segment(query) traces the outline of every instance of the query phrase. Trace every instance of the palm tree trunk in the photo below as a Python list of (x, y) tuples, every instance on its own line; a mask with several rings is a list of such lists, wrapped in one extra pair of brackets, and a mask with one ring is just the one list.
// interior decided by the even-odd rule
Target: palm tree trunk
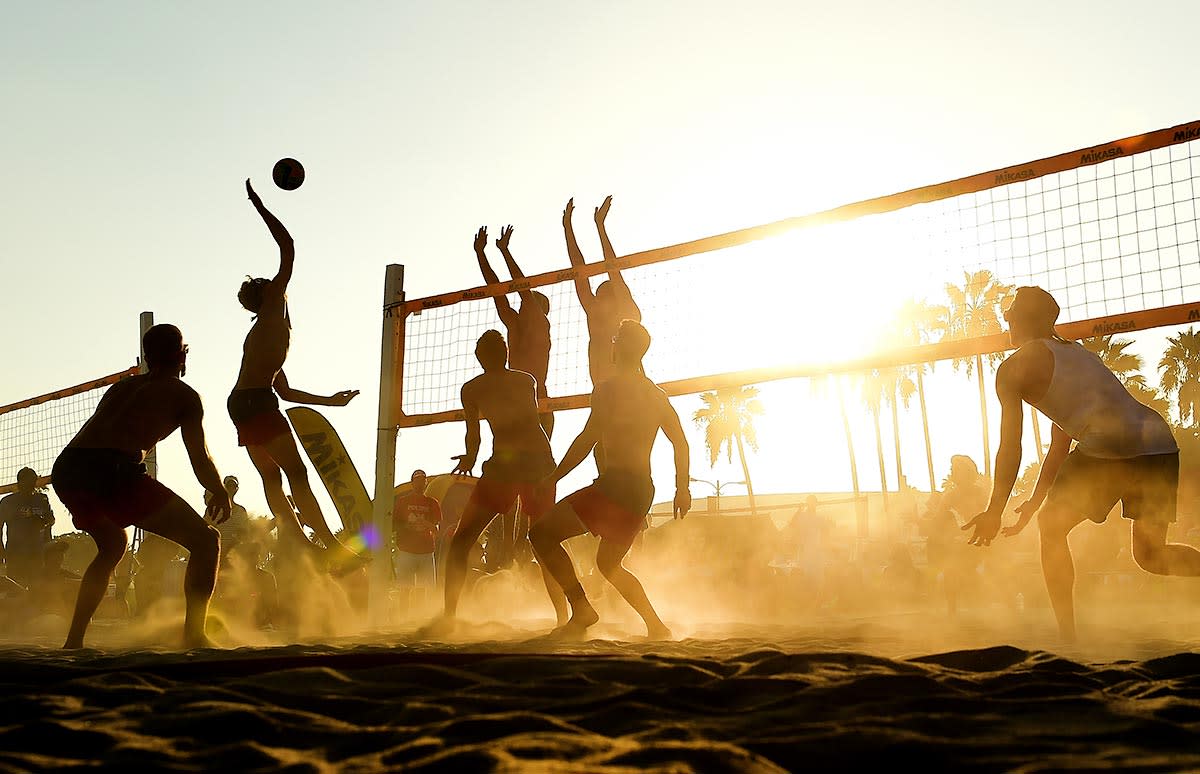
[(992, 465), (990, 451), (989, 426), (987, 413), (986, 390), (984, 381), (983, 364), (981, 355), (976, 355), (975, 361), (979, 390), (982, 421), (983, 439), (983, 453), (984, 475), (991, 480), (991, 469)]
[(898, 425), (898, 395), (895, 391), (892, 397), (891, 408), (897, 476), (897, 492), (903, 492), (905, 481), (902, 464), (901, 448)]
[(923, 426), (929, 481), (930, 493), (937, 491), (934, 470), (927, 410), (922, 371), (924, 364), (918, 364), (917, 379), (918, 392)]
[(746, 485), (751, 513), (751, 515), (757, 515), (755, 498), (744, 450), (742, 434), (739, 430), (735, 435), (739, 456), (743, 470), (744, 476), (744, 480)]
[(1040, 423), (1037, 410), (1031, 405), (1030, 408), (1030, 413), (1033, 426), (1033, 435), (1036, 447), (1036, 455), (1040, 466), (1044, 459), (1044, 453), (1042, 443), (1040, 428)]
[[(855, 453), (851, 429), (845, 405), (841, 378), (834, 375), (839, 406), (847, 445), (855, 507), (856, 518), (860, 512), (860, 487)], [(859, 526), (860, 537), (866, 538), (868, 527), (865, 518), (865, 510)]]
[(886, 480), (884, 453), (882, 443), (881, 425), (879, 411), (876, 410), (871, 412), (873, 417), (874, 423), (880, 478), (881, 491), (885, 512), (888, 512), (889, 508), (888, 490)]

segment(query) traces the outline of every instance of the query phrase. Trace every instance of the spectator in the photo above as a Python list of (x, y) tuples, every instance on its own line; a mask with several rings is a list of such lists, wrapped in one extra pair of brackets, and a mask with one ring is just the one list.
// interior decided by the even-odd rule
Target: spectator
[(0, 529), (7, 529), (2, 552), (6, 566), (6, 573), (9, 577), (26, 586), (36, 583), (42, 574), (44, 549), (49, 542), (50, 529), (54, 523), (54, 517), (47, 495), (36, 486), (38, 477), (34, 470), (26, 466), (17, 473), (17, 491), (0, 500)]

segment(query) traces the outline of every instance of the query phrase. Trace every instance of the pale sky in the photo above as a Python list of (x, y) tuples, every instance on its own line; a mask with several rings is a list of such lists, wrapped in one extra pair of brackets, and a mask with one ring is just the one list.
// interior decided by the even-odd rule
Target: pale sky
[[(272, 275), (278, 252), (243, 194), (247, 176), (297, 240), (297, 262), (290, 293), (295, 338), (287, 369), (292, 385), (320, 394), (357, 387), (363, 394), (346, 408), (327, 410), (372, 490), (383, 267), (403, 262), (410, 298), (480, 284), (469, 243), (479, 225), (516, 224), (513, 249), (528, 274), (566, 265), (559, 221), (564, 200), (575, 196), (581, 245), (591, 259), (599, 258), (589, 209), (613, 193), (609, 230), (619, 253), (643, 250), (992, 169), (1199, 118), (1194, 57), (1200, 6), (1186, 3), (1154, 15), (1117, 2), (610, 3), (587, 6), (556, 3), (6, 3), (0, 4), (0, 100), (4, 106), (1, 256), (6, 293), (0, 324), (0, 405), (107, 374), (134, 364), (139, 311), (179, 325), (191, 347), (187, 379), (205, 398), (209, 444), (220, 471), (240, 476), (244, 505), (264, 513), (262, 492), (224, 410), (250, 319), (234, 297), (243, 275)], [(814, 406), (797, 445), (799, 419), (760, 429), (766, 459), (751, 459), (758, 491), (845, 490), (849, 485), (840, 425)], [(461, 426), (401, 433), (397, 480), (416, 467), (448, 471), (461, 446)], [(161, 479), (199, 506), (200, 494), (176, 436), (160, 447)], [(939, 480), (951, 453), (978, 448), (977, 423), (943, 412)], [(270, 166), (283, 155), (301, 159), (309, 177), (290, 194), (271, 185)], [(863, 487), (878, 486), (869, 425), (855, 419)], [(905, 466), (913, 483), (925, 482), (921, 439), (906, 429)], [(710, 469), (694, 433), (696, 477), (740, 479), (740, 469)], [(656, 457), (660, 500), (670, 496), (670, 454), (662, 439)], [(560, 455), (581, 423), (578, 416), (561, 419), (554, 446)], [(978, 410), (974, 383), (946, 381), (963, 405)], [(583, 469), (563, 486), (585, 483), (592, 471)], [(812, 331), (781, 331), (781, 338), (822, 335)], [(689, 398), (678, 403), (682, 415), (698, 404)]]

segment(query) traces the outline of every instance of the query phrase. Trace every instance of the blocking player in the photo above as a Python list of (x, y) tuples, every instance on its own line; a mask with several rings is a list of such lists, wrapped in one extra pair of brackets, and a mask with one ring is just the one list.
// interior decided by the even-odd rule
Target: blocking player
[(587, 599), (562, 542), (588, 531), (600, 538), (596, 559), (597, 568), (644, 620), (650, 639), (668, 639), (672, 636), (653, 608), (639, 580), (621, 564), (642, 526), (654, 498), (650, 456), (657, 433), (661, 429), (674, 447), (675, 477), (674, 518), (682, 518), (691, 507), (689, 447), (677, 414), (664, 392), (645, 376), (641, 362), (650, 345), (650, 335), (638, 321), (625, 320), (612, 343), (614, 374), (592, 392), (590, 417), (556, 469), (542, 482), (543, 491), (551, 492), (558, 481), (580, 464), (596, 444), (604, 444), (605, 463), (594, 483), (560, 501), (546, 517), (531, 527), (530, 538), (540, 563), (550, 571), (571, 606), (571, 619), (557, 631), (563, 636), (582, 636), (599, 617)]

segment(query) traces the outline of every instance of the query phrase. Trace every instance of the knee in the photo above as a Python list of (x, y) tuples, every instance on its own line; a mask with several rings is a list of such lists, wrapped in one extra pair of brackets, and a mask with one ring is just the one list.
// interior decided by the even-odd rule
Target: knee
[(1047, 540), (1056, 541), (1065, 539), (1073, 525), (1071, 514), (1063, 509), (1052, 506), (1048, 508), (1043, 508), (1036, 516), (1039, 533), (1044, 544)]
[(1143, 570), (1153, 574), (1165, 575), (1170, 574), (1164, 546), (1156, 544), (1152, 541), (1140, 538), (1135, 534), (1131, 542), (1132, 553), (1135, 561)]
[(211, 558), (214, 562), (219, 554), (220, 546), (220, 534), (218, 530), (212, 526), (206, 525), (203, 530), (199, 532), (192, 546), (188, 548), (193, 555), (197, 555), (207, 559)]
[(294, 485), (298, 483), (307, 483), (308, 479), (308, 473), (307, 469), (302, 462), (298, 461), (283, 468), (283, 472), (290, 483)]
[(540, 522), (530, 527), (528, 534), (529, 540), (536, 553), (541, 553), (546, 549), (552, 547), (556, 541), (555, 541), (551, 531), (544, 526), (544, 522)]
[(597, 558), (597, 568), (604, 578), (610, 580), (615, 576), (622, 574), (625, 571), (620, 558)]

